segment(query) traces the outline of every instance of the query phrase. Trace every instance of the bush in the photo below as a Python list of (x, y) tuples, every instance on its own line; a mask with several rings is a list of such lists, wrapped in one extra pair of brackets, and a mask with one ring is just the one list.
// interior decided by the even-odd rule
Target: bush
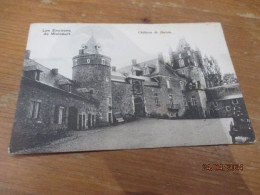
[(153, 112), (150, 114), (151, 119), (152, 118), (157, 118), (157, 113)]
[(136, 119), (135, 115), (129, 114), (125, 114), (123, 117), (123, 119), (127, 122), (132, 121)]
[(167, 114), (163, 114), (162, 118), (165, 119), (169, 119), (169, 116)]

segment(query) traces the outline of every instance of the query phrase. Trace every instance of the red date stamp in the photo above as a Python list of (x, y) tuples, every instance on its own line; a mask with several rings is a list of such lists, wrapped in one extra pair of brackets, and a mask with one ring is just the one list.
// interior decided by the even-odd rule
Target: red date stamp
[(243, 171), (243, 164), (223, 164), (219, 163), (221, 164), (203, 164), (202, 166), (202, 170), (205, 171)]

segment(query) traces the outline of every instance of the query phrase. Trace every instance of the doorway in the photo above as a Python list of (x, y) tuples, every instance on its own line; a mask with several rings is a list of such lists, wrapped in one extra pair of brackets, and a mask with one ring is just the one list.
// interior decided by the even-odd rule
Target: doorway
[(88, 114), (88, 121), (87, 122), (88, 128), (91, 128), (92, 126), (91, 118), (92, 120), (91, 114)]
[(68, 127), (70, 130), (74, 130), (77, 129), (77, 116), (78, 112), (77, 108), (73, 107), (69, 107), (69, 111), (68, 122)]
[(112, 124), (112, 113), (108, 113), (108, 118), (109, 124)]
[(79, 114), (79, 130), (82, 130), (82, 116), (83, 115)]
[(142, 99), (141, 97), (137, 97), (134, 99), (135, 109), (135, 115), (138, 116), (142, 117), (145, 116), (144, 104)]
[(94, 126), (94, 115), (92, 115), (92, 121), (91, 122), (93, 128)]

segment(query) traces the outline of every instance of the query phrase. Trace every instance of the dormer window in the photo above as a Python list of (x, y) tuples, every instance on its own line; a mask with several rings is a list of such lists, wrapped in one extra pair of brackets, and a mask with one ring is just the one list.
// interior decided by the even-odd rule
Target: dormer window
[(71, 93), (71, 85), (68, 85), (68, 92)]
[(72, 89), (72, 87), (71, 82), (67, 79), (62, 79), (58, 81), (58, 85), (61, 89), (70, 93), (71, 93)]
[(71, 84), (67, 84), (63, 85), (60, 85), (60, 88), (70, 93), (71, 93)]
[(101, 46), (100, 45), (96, 45), (95, 48), (97, 50), (101, 48)]
[(105, 65), (105, 59), (101, 59), (101, 64), (104, 65)]
[(143, 70), (143, 75), (147, 75), (151, 72), (149, 72), (149, 68), (147, 67), (146, 66)]
[(39, 81), (40, 79), (40, 71), (35, 71), (35, 80)]
[(24, 71), (24, 76), (32, 79), (38, 81), (40, 80), (40, 75), (41, 71), (39, 70), (31, 70), (29, 71)]

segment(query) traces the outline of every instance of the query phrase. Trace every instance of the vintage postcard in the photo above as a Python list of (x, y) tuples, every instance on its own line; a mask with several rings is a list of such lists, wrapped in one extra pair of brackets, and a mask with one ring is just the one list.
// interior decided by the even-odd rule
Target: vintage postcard
[(255, 137), (235, 72), (233, 67), (220, 23), (168, 24), (49, 24), (32, 24), (30, 28), (21, 81), (20, 90), (9, 150), (10, 153), (22, 154), (123, 149), (207, 145), (247, 143), (255, 142)]

